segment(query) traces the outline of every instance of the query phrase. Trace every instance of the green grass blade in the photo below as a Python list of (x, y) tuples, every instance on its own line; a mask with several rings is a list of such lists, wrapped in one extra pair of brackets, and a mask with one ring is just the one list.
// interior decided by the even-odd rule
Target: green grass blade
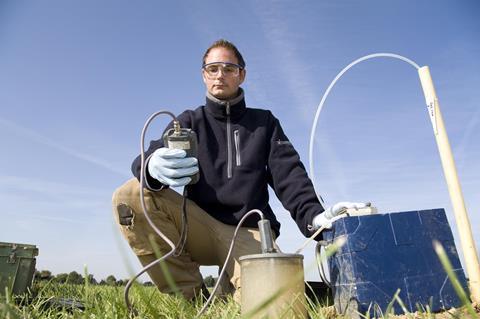
[(435, 251), (439, 258), (441, 263), (449, 278), (455, 291), (463, 304), (472, 318), (478, 318), (478, 317), (467, 295), (459, 282), (457, 277), (454, 272), (450, 261), (443, 247), (440, 242), (434, 240), (433, 243)]
[[(171, 290), (173, 292), (177, 295), (180, 294), (180, 290), (176, 284), (176, 283), (173, 277), (170, 272), (166, 263), (163, 259), (162, 261), (159, 262), (159, 265), (165, 278), (165, 279)], [(149, 240), (151, 244), (155, 254), (157, 258), (162, 258), (163, 254), (155, 240), (155, 235), (151, 234), (149, 236)]]

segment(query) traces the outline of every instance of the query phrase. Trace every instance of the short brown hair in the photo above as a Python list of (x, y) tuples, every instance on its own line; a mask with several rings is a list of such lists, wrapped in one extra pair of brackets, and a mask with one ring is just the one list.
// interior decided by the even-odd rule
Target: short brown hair
[(209, 53), (212, 49), (220, 47), (228, 49), (232, 51), (235, 55), (238, 61), (238, 64), (244, 69), (246, 65), (244, 60), (241, 54), (234, 44), (224, 39), (220, 39), (216, 41), (206, 50), (206, 51), (203, 57), (202, 65), (204, 65), (207, 57)]

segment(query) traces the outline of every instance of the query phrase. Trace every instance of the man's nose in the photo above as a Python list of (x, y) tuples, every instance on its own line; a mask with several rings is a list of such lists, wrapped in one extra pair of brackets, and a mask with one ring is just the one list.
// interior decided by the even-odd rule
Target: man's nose
[(225, 74), (225, 73), (224, 69), (220, 67), (217, 72), (216, 77), (217, 78), (223, 78)]

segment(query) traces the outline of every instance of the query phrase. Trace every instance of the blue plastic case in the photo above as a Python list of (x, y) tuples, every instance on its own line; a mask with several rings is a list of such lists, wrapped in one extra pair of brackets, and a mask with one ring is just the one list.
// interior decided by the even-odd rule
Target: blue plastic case
[[(432, 241), (437, 240), (442, 244), (462, 286), (468, 292), (466, 280), (457, 252), (451, 230), (446, 217), (444, 209), (425, 210), (350, 217), (342, 218), (334, 223), (332, 229), (323, 232), (323, 239), (329, 242), (341, 237), (346, 238), (346, 243), (329, 259), (328, 263), (335, 306), (338, 312), (347, 314), (352, 318), (360, 318), (360, 314), (380, 315), (386, 310), (396, 291), (400, 289), (399, 297), (411, 313), (428, 306), (433, 312), (460, 306), (461, 302), (455, 292), (433, 248)], [(392, 304), (396, 314), (404, 313), (397, 301)]]

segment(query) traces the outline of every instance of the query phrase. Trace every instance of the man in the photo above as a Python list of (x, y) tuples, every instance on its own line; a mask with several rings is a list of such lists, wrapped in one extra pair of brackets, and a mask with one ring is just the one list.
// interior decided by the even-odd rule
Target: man
[[(296, 151), (284, 133), (279, 122), (270, 111), (245, 107), (244, 90), (240, 87), (246, 76), (245, 61), (236, 47), (226, 40), (218, 40), (209, 47), (203, 58), (202, 76), (207, 90), (206, 104), (194, 110), (187, 110), (178, 117), (181, 127), (193, 129), (198, 137), (198, 158), (186, 157), (185, 151), (165, 148), (162, 139), (152, 141), (146, 154), (147, 160), (145, 176), (140, 177), (140, 156), (132, 163), (132, 170), (137, 179), (130, 180), (116, 191), (113, 198), (114, 214), (125, 237), (142, 264), (146, 265), (157, 259), (149, 242), (149, 234), (153, 233), (144, 216), (139, 201), (140, 178), (144, 178), (147, 187), (146, 196), (147, 209), (158, 228), (175, 244), (180, 238), (182, 197), (168, 186), (187, 186), (189, 200), (187, 204), (188, 226), (187, 240), (181, 256), (168, 258), (166, 262), (178, 287), (186, 298), (193, 298), (201, 290), (202, 280), (199, 265), (223, 265), (236, 226), (241, 218), (252, 209), (260, 209), (269, 221), (276, 238), (280, 233), (280, 225), (268, 203), (268, 184), (272, 187), (283, 205), (289, 212), (303, 234), (309, 236), (343, 207), (364, 207), (362, 203), (340, 203), (328, 209), (326, 214), (317, 198), (312, 184)], [(226, 273), (235, 292), (234, 299), (240, 300), (240, 270), (238, 258), (244, 255), (260, 253), (259, 233), (257, 228), (258, 216), (252, 214), (245, 222), (238, 235), (232, 261), (228, 264)], [(160, 268), (149, 270), (149, 275), (162, 292), (171, 292)], [(164, 254), (171, 248), (156, 235), (156, 242)], [(192, 174), (200, 174), (199, 182), (189, 186)]]

